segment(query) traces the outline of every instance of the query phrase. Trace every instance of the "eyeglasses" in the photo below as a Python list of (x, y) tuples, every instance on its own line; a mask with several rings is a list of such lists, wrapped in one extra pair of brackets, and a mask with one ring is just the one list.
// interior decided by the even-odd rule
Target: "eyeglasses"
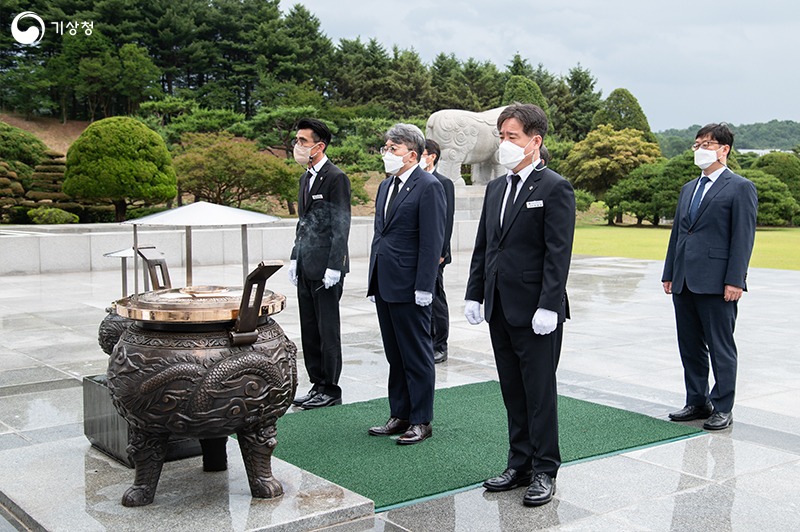
[(701, 143), (696, 142), (690, 147), (692, 151), (696, 151), (699, 149), (709, 149), (709, 147), (713, 144), (721, 145), (722, 144), (716, 141), (711, 140), (709, 141), (705, 141)]
[(393, 154), (396, 154), (397, 149), (402, 148), (406, 148), (406, 152), (408, 153), (409, 151), (405, 146), (401, 145), (392, 145), (390, 146), (382, 146), (379, 151), (381, 155), (385, 155), (388, 151), (389, 152)]
[(296, 138), (291, 140), (290, 144), (292, 148), (299, 144), (300, 146), (305, 147), (307, 142), (311, 142), (310, 147), (312, 147), (318, 143), (319, 142), (307, 141), (303, 139), (296, 139)]

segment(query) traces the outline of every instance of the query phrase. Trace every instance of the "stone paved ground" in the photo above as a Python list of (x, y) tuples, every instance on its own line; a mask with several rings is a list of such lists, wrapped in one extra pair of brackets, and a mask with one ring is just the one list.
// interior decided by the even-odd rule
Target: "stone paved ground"
[[(749, 274), (750, 290), (741, 302), (737, 332), (740, 366), (734, 425), (728, 430), (567, 466), (559, 474), (556, 501), (535, 510), (521, 505), (522, 490), (490, 495), (479, 488), (393, 510), (335, 528), (339, 530), (607, 530), (800, 530), (800, 363), (796, 322), (800, 311), (800, 272), (754, 269)], [(110, 518), (122, 510), (114, 500), (124, 485), (103, 488), (112, 495), (103, 503), (87, 490), (100, 474), (132, 476), (129, 470), (115, 468), (83, 438), (81, 376), (104, 373), (106, 358), (96, 344), (96, 329), (110, 301), (120, 295), (119, 271), (1, 277), (0, 282), (0, 465), (0, 503), (8, 505), (9, 488), (30, 476), (48, 479), (45, 463), (32, 461), (29, 471), (19, 471), (9, 462), (57, 448), (79, 471), (68, 499), (62, 490), (49, 491), (45, 479), (27, 496), (25, 512), (63, 517), (77, 515), (94, 530), (109, 529)], [(675, 339), (671, 300), (661, 292), (659, 262), (601, 257), (574, 257), (569, 285), (573, 319), (567, 323), (559, 376), (560, 393), (662, 418), (683, 405), (682, 378)], [(367, 259), (353, 263), (342, 302), (342, 329), (345, 363), (341, 381), (345, 401), (354, 402), (384, 396), (387, 375), (374, 308), (365, 297)], [(437, 366), (437, 388), (496, 378), (486, 324), (471, 327), (463, 317), (463, 296), (470, 254), (460, 251), (445, 272), (451, 308), (450, 360)], [(278, 509), (266, 519), (256, 503), (234, 495), (240, 480), (231, 475), (203, 481), (206, 488), (223, 495), (225, 529), (258, 530), (278, 518)], [(277, 319), (289, 336), (300, 343), (295, 297), (283, 270), (267, 286), (288, 296), (288, 307)], [(240, 284), (241, 268), (237, 266), (195, 267), (195, 284)], [(284, 506), (331, 496), (326, 492), (305, 493), (302, 477), (290, 477), (288, 490), (305, 498), (283, 500)], [(162, 483), (183, 472), (181, 465), (166, 466)], [(304, 368), (300, 365), (300, 392), (308, 388)], [(131, 531), (145, 526), (129, 519)], [(153, 516), (156, 506), (136, 514)], [(187, 516), (187, 526), (204, 527)], [(179, 269), (171, 277), (183, 279)], [(0, 532), (11, 525), (0, 523)]]

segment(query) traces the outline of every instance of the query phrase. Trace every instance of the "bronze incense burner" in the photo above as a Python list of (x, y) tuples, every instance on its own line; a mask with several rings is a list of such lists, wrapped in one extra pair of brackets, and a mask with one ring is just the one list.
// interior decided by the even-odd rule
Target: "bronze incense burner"
[(271, 475), (271, 456), (276, 443), (276, 420), (289, 409), (297, 387), (296, 348), (272, 317), (285, 307), (285, 296), (264, 289), (266, 280), (283, 265), (281, 261), (261, 263), (249, 276), (243, 288), (204, 286), (157, 290), (121, 299), (114, 304), (113, 313), (124, 319), (121, 334), (110, 357), (107, 374), (108, 386), (114, 406), (129, 423), (128, 452), (135, 465), (135, 482), (123, 495), (122, 504), (126, 506), (143, 506), (153, 501), (170, 435), (199, 438), (203, 451), (204, 470), (224, 470), (227, 464), (225, 450), (228, 435), (237, 434), (252, 495), (261, 498), (277, 497), (283, 493), (282, 484)]

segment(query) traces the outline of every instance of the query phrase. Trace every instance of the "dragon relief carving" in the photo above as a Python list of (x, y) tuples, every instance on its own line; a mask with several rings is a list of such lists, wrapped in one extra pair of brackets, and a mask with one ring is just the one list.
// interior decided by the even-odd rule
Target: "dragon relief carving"
[[(124, 330), (109, 360), (108, 385), (115, 407), (129, 423), (129, 452), (136, 466), (136, 481), (122, 498), (125, 506), (140, 506), (152, 502), (163, 462), (165, 445), (170, 434), (208, 439), (224, 437), (234, 433), (238, 435), (253, 497), (274, 497), (283, 492), (280, 483), (271, 476), (270, 458), (275, 444), (275, 422), (289, 408), (297, 386), (296, 357), (297, 348), (271, 318), (268, 323), (258, 328), (258, 339), (251, 345), (232, 347), (226, 330), (201, 333), (185, 332), (151, 331), (134, 324)], [(220, 457), (205, 457), (209, 448), (225, 453), (223, 446), (203, 446), (204, 460), (220, 461)]]

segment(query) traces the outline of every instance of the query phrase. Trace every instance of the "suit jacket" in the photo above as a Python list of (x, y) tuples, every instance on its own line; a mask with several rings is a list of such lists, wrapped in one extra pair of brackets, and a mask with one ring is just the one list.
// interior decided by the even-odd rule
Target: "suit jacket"
[(298, 208), (299, 218), (296, 230), (295, 244), (290, 257), (298, 261), (298, 272), (310, 280), (322, 280), (326, 269), (339, 270), (343, 274), (349, 272), (349, 263), (348, 242), (351, 218), (351, 191), (349, 178), (329, 160), (321, 168), (308, 195), (308, 204), (306, 204), (304, 191), (308, 189), (309, 171), (304, 173), (299, 182)]
[(754, 184), (726, 168), (709, 188), (703, 198), (693, 223), (689, 222), (688, 211), (699, 177), (684, 185), (681, 190), (668, 246), (662, 281), (671, 281), (673, 293), (679, 294), (685, 285), (696, 294), (723, 294), (725, 284), (746, 289), (746, 276), (755, 236), (758, 198)]
[(385, 179), (379, 186), (376, 199), (376, 210), (374, 222), (374, 233), (370, 256), (368, 295), (375, 295), (376, 280), (379, 285), (381, 297), (388, 303), (414, 303), (416, 290), (433, 293), (444, 239), (445, 223), (445, 198), (441, 183), (432, 175), (416, 167), (398, 193), (389, 211), (384, 215), (384, 206), (392, 185), (392, 179)]
[(454, 215), (455, 199), (454, 184), (452, 180), (441, 174), (434, 168), (433, 175), (438, 178), (443, 187), (445, 196), (446, 205), (444, 242), (441, 256), (444, 260), (443, 264), (447, 264), (451, 263), (451, 239), (454, 222)]
[[(487, 186), (475, 243), (465, 299), (484, 302), (487, 322), (495, 311), (503, 312), (509, 324), (518, 327), (530, 327), (533, 315), (539, 307), (558, 312), (559, 322), (563, 322), (569, 315), (566, 286), (571, 257), (575, 223), (575, 201), (573, 189), (568, 181), (540, 163), (527, 178), (512, 208), (511, 217), (504, 227), (500, 228), (500, 215), (507, 183), (504, 177), (492, 180)], [(495, 290), (500, 293), (503, 309), (494, 308)]]

